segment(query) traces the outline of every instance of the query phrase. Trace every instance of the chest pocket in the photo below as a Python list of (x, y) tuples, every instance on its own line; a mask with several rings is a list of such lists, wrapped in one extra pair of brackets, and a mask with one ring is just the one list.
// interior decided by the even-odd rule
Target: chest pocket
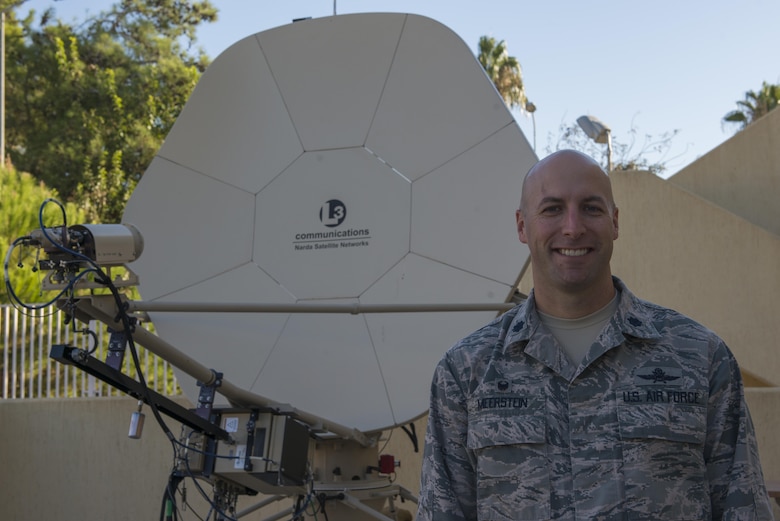
[(618, 417), (622, 450), (626, 497), (629, 519), (672, 519), (681, 520), (709, 518), (710, 501), (703, 453), (706, 431), (706, 393), (702, 392), (697, 396), (703, 397), (701, 404), (674, 402), (675, 395), (666, 393), (666, 402), (618, 403)]
[[(675, 391), (677, 395), (670, 391), (657, 395), (659, 402), (628, 403), (619, 403), (618, 412), (618, 418), (620, 425), (620, 435), (622, 439), (655, 439), (697, 444), (703, 444), (706, 436), (706, 394), (702, 392), (684, 392)], [(685, 403), (674, 402), (675, 396), (679, 400), (679, 396), (685, 396)], [(691, 403), (695, 400), (700, 403)]]
[[(467, 445), (474, 455), (477, 474), (477, 501), (480, 520), (502, 521), (517, 520), (541, 520), (550, 518), (550, 480), (547, 447), (547, 426), (543, 396), (537, 395), (528, 402), (482, 402), (482, 409), (477, 402), (470, 412)], [(518, 400), (521, 398), (506, 396), (507, 400)], [(513, 409), (512, 403), (521, 405)], [(495, 408), (485, 407), (495, 404)]]

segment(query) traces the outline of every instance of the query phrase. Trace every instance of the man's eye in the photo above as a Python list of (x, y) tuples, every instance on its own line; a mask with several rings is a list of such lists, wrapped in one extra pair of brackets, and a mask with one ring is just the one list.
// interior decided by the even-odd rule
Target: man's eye
[(556, 213), (560, 211), (562, 207), (558, 206), (547, 206), (549, 207), (545, 207), (542, 209), (542, 213)]
[(589, 205), (585, 207), (585, 211), (588, 213), (593, 214), (603, 213), (602, 207)]

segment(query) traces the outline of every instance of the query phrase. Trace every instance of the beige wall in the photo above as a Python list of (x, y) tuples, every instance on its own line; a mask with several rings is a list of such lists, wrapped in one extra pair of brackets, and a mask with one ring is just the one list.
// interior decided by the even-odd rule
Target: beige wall
[(111, 521), (129, 521), (158, 519), (160, 503), (172, 461), (171, 445), (149, 417), (141, 440), (128, 439), (129, 420), (137, 402), (128, 398), (99, 398), (62, 400), (0, 400), (0, 462), (4, 471), (0, 491), (0, 517), (5, 520)]
[(780, 110), (775, 110), (760, 119), (721, 145), (692, 163), (670, 178), (670, 182), (697, 194), (771, 232), (780, 236), (780, 205), (777, 200), (780, 193)]
[[(770, 480), (780, 480), (780, 445), (777, 434), (780, 430), (780, 416), (778, 412), (780, 408), (780, 388), (747, 388), (746, 397), (756, 431), (757, 441), (765, 479)], [(780, 508), (775, 500), (773, 507), (775, 519), (780, 520)]]
[[(159, 519), (161, 499), (175, 458), (172, 445), (145, 406), (145, 426), (141, 440), (128, 439), (129, 418), (136, 409), (137, 400), (126, 398), (26, 400), (0, 400), (0, 463), (4, 471), (0, 486), (0, 519), (7, 521), (50, 520), (63, 521), (131, 521)], [(421, 459), (407, 436), (400, 428), (382, 438), (383, 453), (394, 454), (400, 462), (396, 482), (417, 495)], [(240, 518), (249, 521), (258, 521), (293, 504), (293, 499), (284, 499)], [(189, 479), (187, 497), (204, 519), (208, 508)], [(264, 497), (244, 495), (239, 500), (238, 511), (246, 510)], [(181, 426), (169, 418), (163, 417), (175, 437), (179, 439)], [(414, 503), (397, 501), (395, 506), (412, 514), (417, 510)], [(345, 520), (333, 505), (330, 517), (332, 521)], [(192, 407), (186, 399), (178, 399), (183, 406)], [(422, 444), (424, 426), (417, 433)], [(198, 519), (191, 512), (186, 519)], [(208, 485), (202, 484), (210, 492)]]
[[(87, 399), (0, 401), (0, 462), (4, 470), (0, 490), (0, 519), (12, 521), (22, 521), (43, 519), (62, 521), (131, 521), (159, 519), (160, 502), (173, 459), (172, 445), (148, 413), (142, 440), (131, 440), (127, 436), (130, 415), (135, 409), (136, 401), (129, 398), (97, 398)], [(780, 415), (775, 414), (780, 406), (780, 389), (749, 389), (747, 396), (756, 429), (766, 479), (780, 479), (780, 452), (776, 445), (776, 434), (780, 428)], [(397, 470), (396, 483), (418, 495), (422, 445), (415, 453), (412, 443), (400, 428), (383, 440), (384, 454), (393, 454), (402, 464)], [(290, 505), (292, 500), (285, 500), (244, 516), (242, 520), (259, 521)], [(200, 515), (205, 517), (207, 508), (190, 482), (187, 495)], [(238, 511), (258, 503), (262, 496), (241, 496)], [(424, 417), (414, 423), (421, 444), (423, 440), (426, 422)], [(395, 505), (413, 514), (417, 507), (408, 500)], [(166, 422), (178, 437), (180, 426), (166, 417)], [(331, 521), (343, 521), (351, 517), (330, 516)], [(187, 519), (197, 519), (191, 512)]]
[(780, 359), (775, 352), (776, 339), (780, 337), (780, 322), (777, 318), (780, 307), (780, 272), (777, 261), (780, 256), (780, 238), (713, 204), (649, 173), (641, 172), (613, 172), (612, 177), (616, 200), (620, 208), (620, 236), (615, 245), (612, 271), (624, 280), (635, 293), (642, 297), (685, 313), (714, 330), (728, 343), (744, 369), (773, 384), (780, 384)]

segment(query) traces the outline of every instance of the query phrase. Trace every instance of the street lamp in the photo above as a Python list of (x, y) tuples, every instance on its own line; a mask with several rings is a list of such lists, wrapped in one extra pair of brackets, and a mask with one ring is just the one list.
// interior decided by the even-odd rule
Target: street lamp
[(595, 117), (589, 115), (578, 117), (577, 122), (580, 127), (581, 127), (588, 137), (598, 143), (607, 145), (608, 172), (612, 171), (612, 152), (611, 129)]
[(528, 100), (525, 105), (525, 110), (530, 114), (532, 118), (533, 130), (533, 149), (536, 153), (536, 131), (535, 118), (534, 114), (536, 110), (536, 105)]

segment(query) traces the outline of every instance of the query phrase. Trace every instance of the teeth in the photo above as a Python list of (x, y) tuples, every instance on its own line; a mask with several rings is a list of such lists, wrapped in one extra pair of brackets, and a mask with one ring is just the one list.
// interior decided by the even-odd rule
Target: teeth
[(560, 253), (566, 256), (581, 256), (586, 254), (588, 250), (586, 249), (559, 249)]

